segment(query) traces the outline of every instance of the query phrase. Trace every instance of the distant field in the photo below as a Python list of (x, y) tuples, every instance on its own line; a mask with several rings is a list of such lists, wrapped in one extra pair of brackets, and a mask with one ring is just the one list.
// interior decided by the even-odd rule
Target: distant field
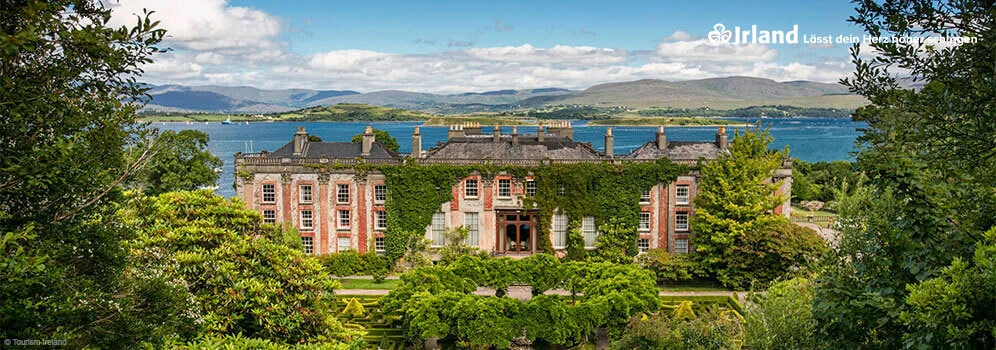
[(496, 124), (505, 126), (535, 124), (535, 122), (529, 123), (523, 120), (514, 118), (486, 115), (477, 115), (475, 116), (436, 116), (429, 119), (425, 122), (425, 125), (430, 126), (442, 126), (469, 123), (479, 123), (483, 126), (492, 126)]
[(641, 117), (637, 118), (615, 118), (589, 121), (589, 125), (620, 126), (655, 126), (659, 125), (670, 126), (698, 126), (721, 125), (725, 125), (740, 126), (744, 123), (730, 120), (711, 118), (679, 117)]
[(156, 115), (140, 116), (138, 121), (147, 122), (185, 122), (189, 121), (196, 122), (220, 122), (230, 118), (233, 122), (238, 121), (260, 121), (263, 119), (242, 115), (209, 114), (208, 114), (189, 114), (185, 115)]

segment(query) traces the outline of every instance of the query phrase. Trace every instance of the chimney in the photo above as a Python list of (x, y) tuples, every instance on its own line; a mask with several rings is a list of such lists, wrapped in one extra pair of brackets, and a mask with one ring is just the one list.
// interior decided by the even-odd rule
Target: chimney
[(499, 125), (496, 123), (493, 130), (493, 141), (496, 143), (500, 142), (500, 140), (501, 134)]
[(298, 126), (296, 132), (293, 137), (294, 145), (294, 150), (293, 155), (300, 156), (304, 150), (306, 143), (307, 145), (308, 134), (305, 130), (305, 126)]
[(482, 135), (482, 128), (479, 123), (475, 122), (469, 122), (465, 124), (464, 129), (464, 135)]
[(569, 121), (559, 121), (555, 122), (548, 127), (548, 132), (573, 141), (573, 130)]
[(658, 130), (656, 134), (656, 142), (658, 149), (662, 151), (666, 151), (667, 149), (667, 145), (666, 134), (664, 130), (664, 126), (659, 126)]
[(372, 149), (372, 146), (375, 141), (375, 136), (373, 132), (372, 126), (367, 126), (363, 135), (362, 136), (362, 146), (361, 155), (365, 156), (369, 155)]
[(543, 142), (544, 140), (544, 127), (542, 122), (540, 122), (538, 127), (537, 134), (537, 138), (538, 142)]
[(725, 126), (719, 126), (716, 135), (716, 143), (718, 147), (722, 150), (728, 149), (728, 141), (727, 134), (725, 130)]
[(412, 134), (412, 150), (411, 152), (413, 157), (418, 159), (422, 157), (421, 135), (419, 126), (415, 126), (414, 131)]
[(464, 127), (461, 125), (450, 125), (448, 133), (448, 141), (458, 137), (464, 137), (465, 135), (464, 131)]
[(512, 139), (512, 147), (517, 147), (518, 145), (518, 137), (517, 126), (513, 126), (512, 131), (511, 137)]
[(614, 137), (612, 134), (612, 128), (606, 128), (606, 133), (604, 137), (605, 139), (605, 155), (610, 158), (614, 157)]

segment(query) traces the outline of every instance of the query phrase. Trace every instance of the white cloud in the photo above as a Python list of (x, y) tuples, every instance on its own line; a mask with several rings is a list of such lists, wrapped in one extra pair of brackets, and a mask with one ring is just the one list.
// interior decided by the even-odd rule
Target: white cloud
[(705, 61), (728, 62), (751, 62), (772, 61), (778, 58), (778, 52), (767, 45), (761, 44), (731, 44), (713, 45), (703, 38), (698, 40), (665, 42), (660, 43), (657, 47), (657, 54), (663, 58), (678, 61)]

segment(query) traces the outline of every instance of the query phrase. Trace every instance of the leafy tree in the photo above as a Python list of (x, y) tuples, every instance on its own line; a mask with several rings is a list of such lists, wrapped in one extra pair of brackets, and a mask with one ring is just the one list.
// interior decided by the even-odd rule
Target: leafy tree
[(205, 190), (194, 192), (175, 192), (153, 197), (134, 198), (120, 213), (124, 224), (136, 228), (136, 238), (130, 242), (135, 273), (165, 276), (176, 285), (185, 287), (194, 303), (188, 308), (177, 306), (176, 314), (193, 315), (205, 333), (220, 336), (241, 335), (284, 343), (355, 341), (359, 335), (345, 329), (336, 319), (333, 290), (339, 287), (338, 282), (328, 276), (317, 259), (297, 250), (270, 241), (267, 237), (272, 226), (262, 224), (260, 213), (246, 209), (239, 201), (228, 201)]
[(701, 267), (699, 263), (689, 254), (671, 254), (665, 249), (655, 249), (650, 249), (645, 253), (637, 256), (636, 260), (637, 264), (656, 273), (658, 284), (664, 285), (671, 282), (689, 281), (696, 277), (705, 276), (706, 272)]
[(745, 344), (747, 348), (760, 350), (779, 349), (814, 349), (818, 348), (816, 341), (816, 323), (812, 312), (813, 290), (812, 282), (803, 278), (797, 278), (772, 284), (764, 293), (750, 295), (746, 307), (744, 327), (745, 331)]
[(592, 261), (603, 261), (617, 263), (631, 263), (634, 259), (626, 253), (629, 247), (632, 254), (632, 247), (637, 238), (637, 232), (635, 228), (630, 226), (623, 220), (614, 217), (608, 219), (608, 221), (599, 227), (599, 235), (595, 243), (596, 250)]
[[(392, 136), (386, 131), (378, 129), (373, 129), (374, 134), (376, 142), (378, 142), (387, 149), (394, 152), (398, 151), (400, 147), (396, 139)], [(355, 135), (351, 138), (351, 142), (356, 143), (362, 142), (363, 133)]]
[[(845, 348), (864, 347), (893, 348), (931, 344), (935, 341), (950, 341), (949, 345), (964, 344), (948, 329), (971, 329), (965, 319), (950, 327), (908, 326), (901, 316), (927, 310), (919, 297), (913, 297), (908, 286), (914, 285), (921, 296), (939, 283), (935, 279), (954, 281), (955, 261), (973, 261), (973, 248), (996, 223), (996, 144), (992, 102), (996, 93), (996, 65), (996, 32), (993, 20), (995, 10), (990, 1), (921, 1), (907, 0), (883, 2), (866, 0), (857, 2), (856, 13), (849, 19), (871, 36), (967, 37), (973, 40), (957, 45), (937, 45), (927, 42), (880, 42), (869, 45), (876, 51), (874, 57), (863, 56), (857, 45), (852, 50), (856, 73), (842, 82), (853, 91), (867, 98), (871, 104), (856, 111), (854, 119), (869, 123), (859, 141), (858, 168), (870, 176), (865, 192), (848, 197), (848, 203), (842, 203), (840, 243), (817, 280), (814, 307), (823, 340), (830, 346)], [(977, 336), (967, 347), (993, 348), (996, 343), (991, 336)], [(919, 89), (904, 88), (899, 76), (923, 86)], [(976, 317), (992, 319), (992, 314), (980, 314)], [(960, 291), (952, 289), (950, 296), (962, 295)], [(978, 267), (983, 274), (991, 265)], [(958, 289), (961, 285), (952, 283), (947, 287)]]
[(808, 258), (817, 254), (822, 244), (814, 232), (792, 225), (783, 217), (772, 213), (785, 199), (776, 193), (779, 183), (772, 183), (770, 177), (781, 164), (785, 151), (775, 152), (766, 149), (772, 139), (769, 132), (758, 127), (742, 134), (737, 132), (730, 148), (730, 153), (701, 166), (702, 179), (695, 202), (696, 211), (691, 221), (693, 230), (692, 242), (696, 249), (696, 258), (701, 262), (702, 266), (726, 286), (744, 288), (755, 282), (765, 283), (781, 276), (795, 266), (806, 265)]
[(659, 313), (650, 317), (645, 321), (637, 319), (631, 320), (622, 338), (611, 344), (613, 349), (740, 349), (744, 336), (742, 321), (734, 312), (711, 310), (696, 318), (688, 319), (681, 317), (676, 317), (664, 312)]
[(146, 13), (139, 15), (133, 27), (108, 28), (109, 11), (93, 0), (5, 1), (0, 16), (0, 142), (4, 148), (0, 161), (0, 234), (3, 238), (3, 251), (0, 255), (4, 283), (0, 283), (0, 338), (35, 339), (66, 339), (70, 347), (114, 347), (122, 344), (157, 343), (177, 325), (168, 306), (175, 296), (156, 277), (124, 275), (127, 253), (119, 243), (131, 234), (109, 218), (114, 209), (107, 204), (119, 198), (118, 185), (143, 167), (149, 155), (128, 157), (124, 147), (144, 132), (134, 124), (146, 88), (137, 82), (143, 64), (149, 63), (152, 54), (162, 51), (157, 45), (165, 34)]
[(201, 187), (215, 185), (220, 175), (213, 170), (222, 165), (222, 161), (216, 156), (207, 151), (209, 136), (201, 131), (193, 130), (183, 130), (178, 132), (170, 131), (165, 131), (150, 144), (152, 156), (146, 167), (130, 181), (133, 185), (143, 189), (147, 195), (156, 195), (173, 191), (194, 190)]

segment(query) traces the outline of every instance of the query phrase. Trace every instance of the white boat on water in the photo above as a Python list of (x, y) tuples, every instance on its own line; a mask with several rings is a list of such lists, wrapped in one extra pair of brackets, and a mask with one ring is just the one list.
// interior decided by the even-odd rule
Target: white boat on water
[(227, 125), (232, 124), (232, 122), (229, 116), (228, 118), (225, 119), (227, 120), (222, 121), (222, 124)]

